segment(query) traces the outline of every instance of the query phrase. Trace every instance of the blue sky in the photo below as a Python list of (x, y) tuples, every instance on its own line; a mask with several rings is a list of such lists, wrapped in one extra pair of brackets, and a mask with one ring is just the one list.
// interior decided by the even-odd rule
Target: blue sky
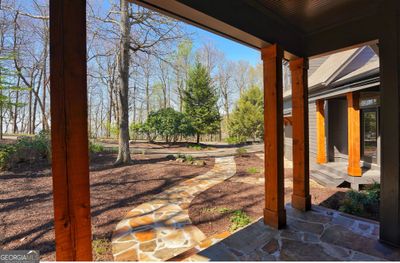
[(248, 61), (251, 65), (255, 65), (261, 62), (260, 52), (254, 49), (244, 45), (223, 37), (191, 25), (187, 25), (189, 32), (193, 32), (196, 34), (193, 36), (194, 46), (196, 47), (201, 46), (202, 43), (207, 42), (212, 42), (218, 49), (223, 51), (228, 59), (233, 60), (243, 60)]
[[(205, 42), (212, 42), (218, 49), (223, 51), (228, 59), (237, 61), (240, 60), (244, 60), (248, 62), (253, 66), (261, 62), (260, 52), (254, 49), (244, 45), (228, 39), (207, 31), (191, 25), (185, 24), (188, 32), (192, 32), (196, 35), (193, 36), (194, 46), (196, 48), (201, 46)], [(95, 0), (105, 10), (109, 10), (110, 6), (109, 0)]]

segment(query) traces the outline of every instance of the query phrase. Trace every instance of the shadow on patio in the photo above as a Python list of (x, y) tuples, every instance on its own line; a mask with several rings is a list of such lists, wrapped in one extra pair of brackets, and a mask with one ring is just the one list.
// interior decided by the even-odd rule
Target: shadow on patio
[(287, 227), (281, 230), (277, 230), (264, 225), (262, 218), (252, 224), (217, 243), (201, 251), (191, 250), (170, 260), (199, 261), (234, 261), (247, 260), (256, 261), (260, 260), (311, 261), (359, 260), (363, 261), (378, 260), (398, 260), (400, 256), (400, 249), (394, 248), (379, 242), (379, 226), (376, 222), (343, 214), (337, 211), (324, 208), (317, 206), (313, 206), (311, 211), (304, 213), (294, 209), (288, 203), (286, 207), (287, 217)]

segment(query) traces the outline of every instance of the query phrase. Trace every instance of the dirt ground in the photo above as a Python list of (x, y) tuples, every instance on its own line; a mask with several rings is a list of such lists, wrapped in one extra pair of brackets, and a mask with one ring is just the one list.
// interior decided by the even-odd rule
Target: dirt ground
[[(213, 167), (214, 159), (204, 159), (207, 165), (202, 167), (184, 164), (162, 158), (151, 157), (144, 155), (132, 155), (135, 161), (132, 165), (117, 167), (111, 166), (116, 157), (113, 153), (105, 153), (91, 156), (91, 191), (92, 229), (95, 246), (94, 250), (98, 252), (96, 260), (112, 260), (110, 245), (111, 235), (116, 223), (132, 208), (152, 198), (152, 196), (182, 181), (204, 173)], [(33, 249), (40, 250), (42, 261), (55, 261), (52, 190), (52, 181), (50, 167), (46, 161), (39, 161), (33, 164), (23, 164), (8, 171), (0, 173), (0, 246), (4, 249)]]
[[(235, 176), (207, 190), (196, 196), (190, 205), (189, 210), (190, 217), (193, 223), (208, 236), (223, 232), (229, 230), (231, 213), (228, 211), (237, 210), (242, 210), (254, 220), (263, 216), (264, 202), (264, 185), (259, 185), (237, 182), (235, 177), (246, 178), (261, 178), (264, 176), (263, 171), (263, 161), (254, 154), (247, 154), (247, 155), (235, 158), (237, 169)], [(313, 204), (320, 204), (327, 207), (331, 207), (338, 204), (347, 189), (339, 188), (332, 188), (316, 187), (312, 185), (310, 189)], [(285, 187), (285, 204), (291, 201), (292, 187)], [(285, 179), (292, 179), (292, 169), (285, 168)], [(257, 172), (251, 171), (251, 169), (259, 171)]]

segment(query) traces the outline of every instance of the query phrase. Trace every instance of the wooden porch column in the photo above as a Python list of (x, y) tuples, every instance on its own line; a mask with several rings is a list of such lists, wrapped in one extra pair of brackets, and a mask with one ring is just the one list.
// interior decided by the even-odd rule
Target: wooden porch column
[(278, 45), (273, 45), (261, 50), (263, 63), (264, 95), (264, 140), (265, 162), (265, 198), (264, 223), (275, 228), (280, 228), (286, 225), (286, 213), (284, 207), (284, 176), (283, 153), (283, 108), (282, 73), (282, 67), (283, 51)]
[(293, 141), (293, 183), (292, 206), (297, 209), (304, 211), (311, 209), (311, 197), (309, 193), (309, 159), (308, 112), (308, 89), (307, 78), (308, 63), (307, 59), (300, 58), (289, 62), (290, 66), (292, 79), (292, 101)]
[(87, 109), (87, 83), (86, 60), (86, 0), (50, 0), (50, 48), (51, 122), (52, 160), (53, 190), (56, 251), (56, 260), (61, 261), (92, 261), (89, 179)]
[(348, 174), (352, 176), (362, 176), (362, 171), (360, 165), (361, 150), (360, 147), (360, 123), (359, 100), (359, 94), (352, 92), (347, 93), (348, 113)]
[(386, 4), (381, 12), (382, 22), (381, 35), (379, 40), (381, 95), (380, 129), (381, 133), (381, 183), (380, 206), (380, 240), (391, 245), (400, 246), (400, 131), (400, 37), (400, 19), (399, 15), (400, 11), (399, 1), (395, 1)]
[(325, 101), (322, 99), (316, 101), (316, 113), (317, 141), (317, 158), (316, 163), (321, 164), (327, 163), (326, 148), (325, 124), (325, 118), (324, 105)]

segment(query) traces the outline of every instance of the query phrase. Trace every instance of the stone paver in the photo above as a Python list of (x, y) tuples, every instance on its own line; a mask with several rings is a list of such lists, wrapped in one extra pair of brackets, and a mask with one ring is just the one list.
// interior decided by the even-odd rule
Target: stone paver
[[(234, 161), (234, 157), (219, 157), (215, 159), (215, 165), (212, 170), (204, 174), (185, 181), (159, 194), (154, 196), (153, 200), (136, 207), (126, 214), (123, 220), (118, 223), (112, 237), (112, 244), (114, 259), (118, 261), (164, 261), (192, 248), (201, 245), (201, 241), (205, 240), (206, 236), (196, 227), (192, 225), (188, 213), (188, 208), (190, 203), (197, 194), (233, 176), (236, 172), (236, 166)], [(216, 237), (210, 242), (209, 246), (226, 236)], [(202, 245), (206, 248), (206, 243)]]
[(292, 208), (289, 203), (286, 207), (288, 219), (286, 229), (276, 230), (264, 225), (262, 219), (239, 231), (210, 247), (183, 260), (186, 261), (226, 261), (230, 260), (243, 261), (273, 260), (286, 261), (294, 260), (299, 261), (371, 261), (400, 260), (400, 249), (388, 246), (379, 242), (376, 230), (379, 226), (377, 222), (351, 216), (332, 210), (313, 205), (312, 211), (301, 212)]

